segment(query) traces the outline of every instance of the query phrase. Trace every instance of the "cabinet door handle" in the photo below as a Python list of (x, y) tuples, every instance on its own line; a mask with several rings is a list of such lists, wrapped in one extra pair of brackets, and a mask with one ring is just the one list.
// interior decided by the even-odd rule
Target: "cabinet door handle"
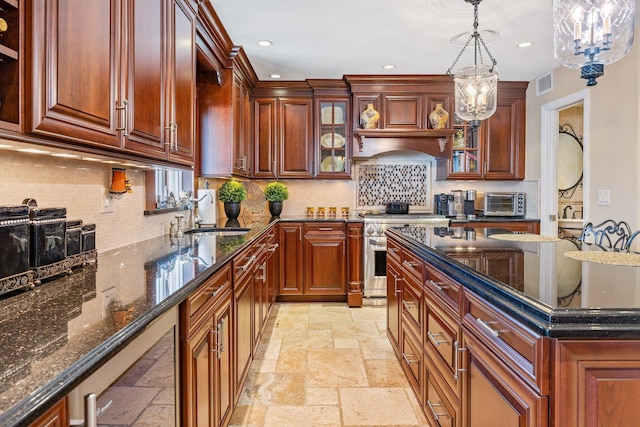
[(211, 332), (216, 336), (216, 347), (211, 351), (216, 353), (218, 359), (221, 359), (222, 355), (224, 351), (224, 336), (223, 331), (225, 320), (223, 317), (217, 325), (216, 324), (216, 329)]
[(435, 282), (435, 281), (430, 279), (429, 281), (439, 292), (450, 287), (447, 285), (443, 285), (444, 282)]
[(116, 110), (118, 111), (122, 111), (124, 114), (123, 118), (121, 122), (123, 123), (123, 127), (116, 128), (116, 131), (123, 131), (122, 136), (124, 137), (128, 137), (128, 101), (125, 99), (120, 107), (116, 106)]
[(392, 274), (394, 279), (394, 293), (397, 294), (401, 293), (402, 291), (398, 289), (398, 282), (403, 279), (398, 277), (398, 276)]
[(405, 310), (410, 311), (412, 309), (413, 305), (413, 304), (406, 302), (408, 301), (403, 300), (402, 303), (402, 304), (405, 309)]
[(417, 267), (418, 265), (418, 263), (414, 261), (409, 261), (405, 260), (404, 262), (403, 260), (403, 265), (405, 265), (409, 267), (410, 268)]
[(259, 267), (258, 268), (263, 271), (261, 275), (256, 277), (256, 280), (261, 280), (264, 282), (266, 282), (266, 262), (265, 262)]
[(428, 331), (427, 334), (429, 339), (435, 346), (439, 346), (441, 344), (445, 343), (449, 343), (449, 341), (445, 340), (440, 341), (437, 337), (441, 337), (445, 335), (441, 334), (434, 334), (430, 331)]
[(440, 413), (436, 412), (435, 407), (443, 407), (444, 405), (440, 403), (441, 404), (436, 404), (432, 403), (428, 400), (427, 399), (427, 404), (430, 410), (436, 421), (438, 421), (440, 417), (444, 417), (451, 418), (449, 414), (446, 412)]
[(224, 286), (220, 286), (216, 288), (215, 289), (211, 294), (211, 297), (216, 297), (220, 291), (224, 288)]
[(279, 244), (277, 243), (270, 245), (267, 251), (274, 253), (279, 246)]
[(476, 322), (494, 337), (499, 337), (499, 333), (504, 331), (497, 330), (492, 328), (491, 326), (492, 324), (496, 324), (498, 322), (495, 322), (485, 321), (480, 318), (476, 318)]
[(461, 351), (466, 351), (467, 349), (463, 347), (459, 347), (459, 345), (458, 341), (454, 341), (454, 373), (453, 377), (455, 381), (456, 380), (460, 377), (459, 373), (462, 372), (466, 371), (466, 369), (461, 368), (460, 365), (459, 355)]

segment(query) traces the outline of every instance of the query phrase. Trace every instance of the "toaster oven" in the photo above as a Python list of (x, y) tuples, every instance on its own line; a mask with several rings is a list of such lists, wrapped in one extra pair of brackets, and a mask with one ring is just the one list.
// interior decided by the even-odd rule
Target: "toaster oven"
[(476, 198), (476, 209), (482, 209), (484, 216), (517, 217), (525, 217), (526, 201), (525, 193), (519, 192), (486, 192), (483, 194)]

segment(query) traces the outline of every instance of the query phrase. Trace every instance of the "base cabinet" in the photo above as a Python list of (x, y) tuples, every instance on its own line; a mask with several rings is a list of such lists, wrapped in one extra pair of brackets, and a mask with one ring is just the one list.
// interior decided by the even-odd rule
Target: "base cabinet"
[(68, 399), (65, 397), (54, 405), (35, 421), (28, 426), (31, 427), (64, 427), (68, 426), (70, 422), (69, 420)]

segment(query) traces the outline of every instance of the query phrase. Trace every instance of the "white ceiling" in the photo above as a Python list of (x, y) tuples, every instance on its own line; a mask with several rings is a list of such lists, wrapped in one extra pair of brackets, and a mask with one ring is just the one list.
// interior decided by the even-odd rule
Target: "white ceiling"
[[(346, 74), (444, 74), (450, 67), (461, 49), (450, 44), (451, 37), (473, 29), (473, 6), (463, 0), (210, 0), (235, 45), (243, 46), (260, 80), (272, 80), (269, 76), (274, 73), (280, 74), (283, 80), (303, 80), (307, 78), (340, 78)], [(551, 0), (484, 0), (479, 6), (479, 30), (497, 30), (502, 38), (488, 47), (496, 60), (500, 79), (530, 81), (558, 66), (553, 54), (553, 37)], [(470, 48), (461, 58), (454, 69), (473, 64), (473, 52)], [(257, 40), (268, 39), (274, 43), (268, 48), (257, 46)], [(518, 49), (517, 44), (525, 41), (534, 42), (533, 47)], [(396, 64), (395, 70), (385, 70), (381, 67), (386, 64)]]

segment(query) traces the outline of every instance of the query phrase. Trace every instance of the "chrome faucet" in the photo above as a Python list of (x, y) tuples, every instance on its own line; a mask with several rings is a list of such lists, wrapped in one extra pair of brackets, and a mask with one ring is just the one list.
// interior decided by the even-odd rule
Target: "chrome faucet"
[(572, 210), (574, 209), (569, 205), (567, 205), (563, 210), (563, 219), (567, 219), (567, 209)]
[(194, 228), (200, 225), (201, 219), (199, 215), (195, 214), (195, 205), (200, 202), (204, 200), (208, 196), (210, 200), (210, 204), (214, 204), (215, 202), (211, 193), (205, 193), (201, 198), (197, 199), (193, 197), (189, 197), (189, 215), (188, 228)]

